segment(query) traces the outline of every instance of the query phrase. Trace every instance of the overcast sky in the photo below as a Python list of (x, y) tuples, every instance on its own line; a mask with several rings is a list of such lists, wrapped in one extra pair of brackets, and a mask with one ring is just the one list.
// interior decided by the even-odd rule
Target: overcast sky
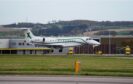
[(0, 24), (6, 24), (18, 22), (22, 22), (47, 23), (48, 21), (57, 20), (68, 20), (83, 19), (87, 20), (104, 21), (110, 20), (113, 21), (133, 21), (133, 0), (0, 0)]

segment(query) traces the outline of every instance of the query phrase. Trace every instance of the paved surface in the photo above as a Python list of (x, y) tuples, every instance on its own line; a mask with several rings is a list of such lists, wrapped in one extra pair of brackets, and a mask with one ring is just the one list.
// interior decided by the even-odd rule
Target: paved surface
[(0, 76), (0, 84), (133, 84), (133, 78), (129, 77), (90, 77), (92, 76), (84, 77), (79, 77), (73, 76), (69, 77), (61, 76)]

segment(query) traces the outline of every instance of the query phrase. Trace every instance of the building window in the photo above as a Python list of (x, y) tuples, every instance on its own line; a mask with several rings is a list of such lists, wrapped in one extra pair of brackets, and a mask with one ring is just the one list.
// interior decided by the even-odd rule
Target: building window
[(16, 43), (11, 43), (11, 45), (16, 45)]
[(25, 54), (25, 50), (23, 50), (23, 54)]
[(30, 50), (30, 54), (32, 54), (32, 50)]
[(11, 54), (17, 54), (17, 50), (11, 50)]
[(20, 42), (19, 45), (22, 45)]

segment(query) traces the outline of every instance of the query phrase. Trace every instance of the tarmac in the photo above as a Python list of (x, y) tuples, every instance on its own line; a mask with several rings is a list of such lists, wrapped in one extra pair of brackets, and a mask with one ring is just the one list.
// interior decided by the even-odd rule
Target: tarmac
[(21, 75), (23, 76), (19, 75), (12, 75), (14, 76), (8, 75), (2, 75), (4, 76), (0, 76), (0, 84), (133, 84), (133, 77), (110, 77), (106, 76), (108, 77), (104, 76), (34, 76), (34, 75), (29, 76)]

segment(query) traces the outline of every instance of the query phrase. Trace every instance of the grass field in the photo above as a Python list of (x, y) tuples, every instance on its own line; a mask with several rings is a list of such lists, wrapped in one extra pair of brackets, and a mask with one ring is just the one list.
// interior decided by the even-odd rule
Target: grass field
[(133, 57), (123, 57), (115, 56), (111, 57), (95, 56), (75, 55), (69, 56), (65, 55), (59, 56), (51, 55), (53, 56), (47, 55), (48, 56), (40, 55), (23, 55), (25, 56), (19, 55), (0, 55), (0, 75), (5, 74), (18, 74), (23, 75), (21, 74), (28, 75), (73, 75), (75, 74), (74, 69), (74, 64), (75, 60), (79, 60), (81, 64), (81, 69), (79, 73), (76, 75), (86, 75), (91, 76), (89, 75), (104, 76), (133, 76)]

